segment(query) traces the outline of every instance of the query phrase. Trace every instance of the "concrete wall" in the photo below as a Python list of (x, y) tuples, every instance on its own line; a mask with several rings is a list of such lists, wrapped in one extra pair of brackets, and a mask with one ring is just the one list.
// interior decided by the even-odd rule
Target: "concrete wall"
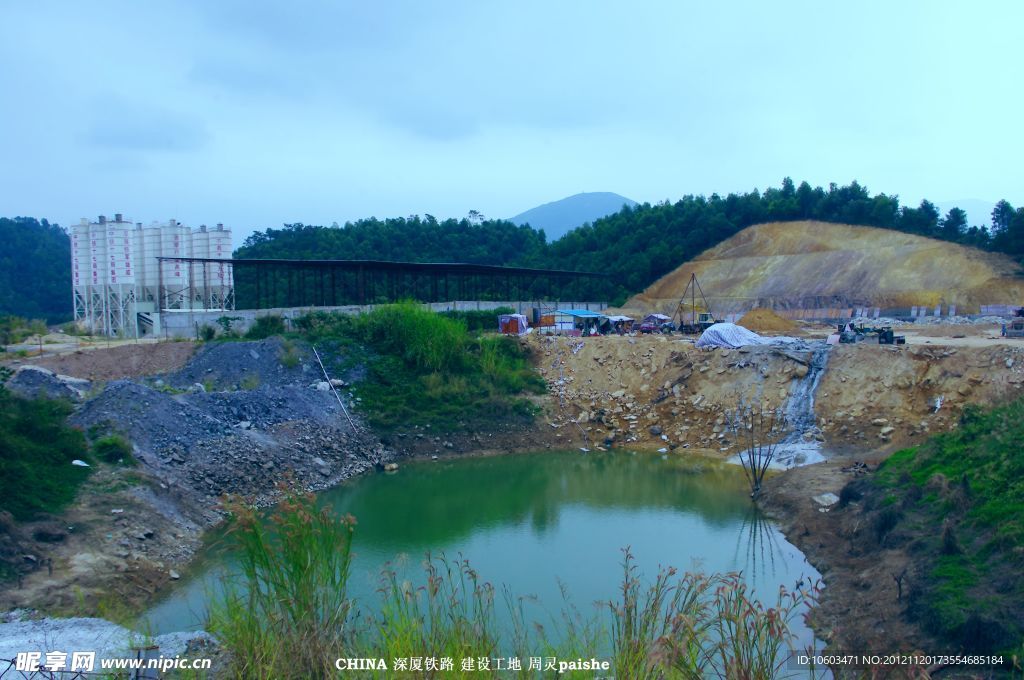
[[(372, 310), (376, 305), (358, 306), (279, 308), (259, 310), (202, 311), (180, 310), (164, 311), (159, 314), (159, 336), (164, 337), (179, 337), (196, 338), (202, 326), (209, 325), (221, 331), (217, 320), (225, 316), (237, 319), (231, 324), (232, 329), (244, 333), (261, 316), (280, 316), (286, 319), (292, 319), (316, 311), (356, 314)], [(533, 307), (539, 306), (545, 310), (564, 309), (585, 309), (599, 311), (606, 309), (608, 305), (604, 302), (566, 301), (451, 301), (423, 304), (434, 311), (469, 311), (495, 309), (499, 307), (510, 307), (529, 316)]]

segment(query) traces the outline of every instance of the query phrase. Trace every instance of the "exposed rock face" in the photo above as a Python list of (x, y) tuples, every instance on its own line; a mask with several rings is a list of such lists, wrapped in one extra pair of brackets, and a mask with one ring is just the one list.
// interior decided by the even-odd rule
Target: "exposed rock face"
[(584, 340), (542, 336), (530, 338), (541, 374), (547, 379), (553, 396), (550, 429), (565, 445), (600, 444), (619, 446), (651, 444), (734, 453), (744, 444), (722, 417), (740, 404), (784, 408), (801, 389), (811, 387), (809, 380), (816, 379), (812, 417), (801, 418), (796, 434), (809, 442), (824, 440), (825, 448), (854, 446), (862, 449), (913, 444), (931, 433), (955, 427), (962, 407), (969, 403), (989, 403), (1018, 395), (1024, 387), (1024, 344), (963, 348), (921, 345), (896, 347), (865, 343), (832, 347), (826, 365), (809, 350), (754, 347), (701, 351), (679, 336), (602, 337)]

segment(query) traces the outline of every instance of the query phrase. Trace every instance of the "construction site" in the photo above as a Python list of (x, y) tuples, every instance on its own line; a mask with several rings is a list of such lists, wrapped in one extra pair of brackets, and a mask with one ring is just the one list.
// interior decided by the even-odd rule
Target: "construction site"
[[(904, 234), (862, 227), (802, 222), (753, 226), (683, 265), (616, 309), (601, 302), (576, 303), (521, 296), (515, 313), (502, 318), (500, 329), (523, 347), (548, 391), (528, 397), (536, 410), (534, 420), (446, 430), (417, 426), (376, 433), (360, 416), (359, 387), (368, 375), (366, 367), (319, 355), (301, 339), (220, 342), (87, 343), (5, 363), (13, 372), (7, 387), (26, 396), (64, 396), (76, 402), (72, 422), (83, 428), (102, 425), (129, 437), (146, 483), (137, 489), (85, 493), (68, 512), (86, 529), (47, 544), (27, 531), (7, 540), (5, 558), (60, 565), (55, 569), (23, 568), (18, 587), (0, 593), (4, 607), (68, 607), (73, 592), (117, 592), (138, 602), (170, 589), (201, 546), (202, 533), (220, 521), (215, 499), (226, 493), (244, 493), (272, 502), (275, 485), (287, 469), (307, 488), (320, 489), (400, 461), (530, 451), (651, 451), (663, 456), (739, 463), (751, 444), (736, 415), (754, 406), (785, 414), (786, 429), (758, 502), (824, 577), (825, 590), (811, 618), (816, 637), (836, 649), (897, 639), (908, 649), (930, 648), (935, 639), (905, 615), (905, 602), (893, 595), (895, 574), (920, 574), (925, 567), (906, 544), (853, 550), (862, 529), (854, 506), (836, 505), (846, 485), (875, 471), (891, 453), (957, 429), (969, 408), (1002, 404), (1024, 396), (1024, 280), (1009, 258)], [(127, 329), (119, 314), (76, 279), (76, 313), (98, 331)], [(137, 287), (120, 309), (147, 314), (141, 305), (165, 298), (171, 266), (150, 278), (158, 288)], [(180, 313), (230, 304), (228, 293), (214, 292), (180, 298)], [(298, 316), (337, 299), (323, 294), (283, 316)], [(99, 479), (109, 485), (119, 473), (103, 472)], [(198, 267), (194, 249), (183, 267)], [(130, 236), (138, 225), (114, 226)]]

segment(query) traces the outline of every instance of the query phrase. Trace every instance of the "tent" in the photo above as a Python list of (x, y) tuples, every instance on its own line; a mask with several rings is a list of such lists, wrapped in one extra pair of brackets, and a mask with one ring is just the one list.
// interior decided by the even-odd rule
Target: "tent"
[(671, 321), (671, 317), (663, 314), (657, 313), (652, 313), (644, 317), (641, 323), (649, 323), (653, 324), (658, 325)]
[(509, 335), (526, 335), (530, 330), (526, 317), (522, 314), (503, 314), (498, 317), (499, 330), (502, 334)]

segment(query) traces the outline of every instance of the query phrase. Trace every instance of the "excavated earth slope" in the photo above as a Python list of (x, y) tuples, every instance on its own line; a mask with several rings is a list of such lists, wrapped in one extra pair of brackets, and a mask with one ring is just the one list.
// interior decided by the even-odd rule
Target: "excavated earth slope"
[(1021, 304), (1024, 300), (1024, 274), (1009, 257), (945, 242), (879, 228), (807, 221), (755, 224), (664, 276), (624, 305), (632, 311), (673, 313), (694, 272), (715, 314), (741, 313), (756, 307), (780, 309), (838, 307), (870, 305), (884, 308), (956, 304), (960, 313), (977, 313), (980, 304)]

